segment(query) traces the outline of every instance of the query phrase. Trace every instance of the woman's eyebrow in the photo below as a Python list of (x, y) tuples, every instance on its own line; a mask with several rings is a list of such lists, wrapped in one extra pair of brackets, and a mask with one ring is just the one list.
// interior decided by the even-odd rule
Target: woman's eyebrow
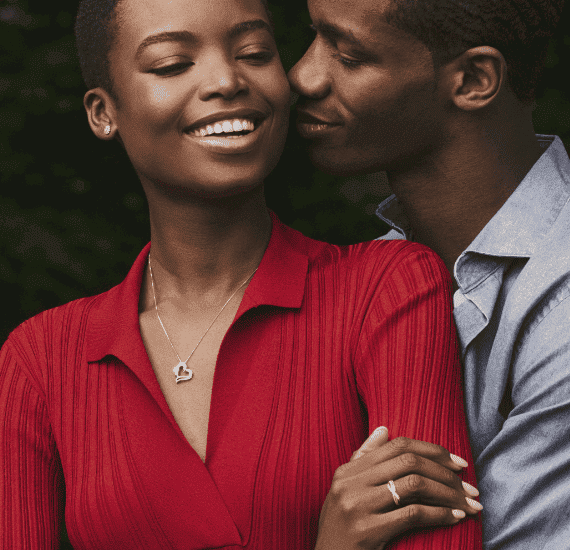
[(267, 30), (273, 37), (273, 28), (265, 21), (261, 19), (257, 19), (255, 20), (251, 20), (239, 23), (232, 27), (229, 33), (230, 38), (234, 39), (243, 34), (252, 30)]
[[(167, 31), (151, 35), (144, 39), (138, 47), (136, 52), (135, 59), (138, 59), (146, 48), (157, 43), (178, 41), (179, 42), (185, 42), (190, 44), (198, 42), (198, 37), (194, 34), (185, 30), (183, 31)], [(259, 29), (266, 30), (273, 36), (273, 31), (270, 25), (262, 19), (257, 19), (238, 23), (231, 28), (228, 34), (232, 40), (247, 32)]]

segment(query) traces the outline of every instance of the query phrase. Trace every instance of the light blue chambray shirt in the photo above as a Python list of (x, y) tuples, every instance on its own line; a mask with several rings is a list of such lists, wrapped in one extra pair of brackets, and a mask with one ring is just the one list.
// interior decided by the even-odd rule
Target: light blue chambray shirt
[[(570, 161), (559, 136), (537, 135), (544, 152), (511, 196), (455, 262), (454, 273), (459, 289), (454, 296), (454, 314), (463, 358), (466, 412), (483, 510), (484, 550), (570, 550), (570, 179)], [(393, 194), (379, 205), (376, 214), (394, 228), (383, 239), (413, 239), (410, 228)]]

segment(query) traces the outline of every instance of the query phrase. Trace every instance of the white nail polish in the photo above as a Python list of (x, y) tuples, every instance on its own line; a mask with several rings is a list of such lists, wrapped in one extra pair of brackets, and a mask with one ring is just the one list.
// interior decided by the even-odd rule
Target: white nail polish
[(476, 510), (479, 511), (483, 509), (483, 506), (478, 502), (472, 499), (466, 497), (466, 500), (469, 505)]
[(466, 513), (462, 510), (458, 509), (454, 509), (453, 511), (452, 509), (452, 515), (456, 518), (461, 519), (465, 517), (466, 515)]
[(370, 437), (374, 439), (378, 438), (379, 437), (388, 432), (387, 428), (383, 426), (376, 428), (373, 432)]
[(468, 464), (465, 460), (458, 456), (453, 454), (450, 454), (450, 457), (453, 462), (454, 462), (458, 465), (464, 468), (468, 466)]
[(466, 492), (472, 496), (477, 496), (479, 495), (479, 491), (476, 488), (469, 484), (465, 482), (462, 482), (463, 487)]

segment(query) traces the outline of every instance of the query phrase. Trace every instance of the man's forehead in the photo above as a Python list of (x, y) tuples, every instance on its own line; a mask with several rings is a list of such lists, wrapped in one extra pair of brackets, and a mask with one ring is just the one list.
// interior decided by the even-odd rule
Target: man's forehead
[(410, 39), (409, 35), (400, 29), (388, 23), (385, 15), (393, 5), (392, 0), (309, 0), (309, 7), (314, 17), (320, 22), (328, 24), (353, 34), (357, 38), (369, 42), (380, 44), (385, 42), (386, 38), (395, 39)]

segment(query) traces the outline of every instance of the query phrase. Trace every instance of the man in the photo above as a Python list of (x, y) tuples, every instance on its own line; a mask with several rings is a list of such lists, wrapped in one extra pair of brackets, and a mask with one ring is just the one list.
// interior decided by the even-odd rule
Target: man
[(299, 94), (297, 128), (309, 141), (310, 158), (321, 171), (341, 175), (355, 175), (385, 170), (394, 195), (380, 205), (377, 214), (394, 228), (384, 239), (411, 239), (431, 247), (440, 255), (454, 279), (454, 314), (463, 357), (466, 408), (482, 503), (485, 549), (570, 549), (570, 264), (570, 161), (559, 137), (535, 135), (532, 122), (534, 95), (546, 57), (547, 46), (562, 12), (563, 0), (311, 0), (307, 1), (316, 36), (310, 48), (289, 74), (294, 91)]

